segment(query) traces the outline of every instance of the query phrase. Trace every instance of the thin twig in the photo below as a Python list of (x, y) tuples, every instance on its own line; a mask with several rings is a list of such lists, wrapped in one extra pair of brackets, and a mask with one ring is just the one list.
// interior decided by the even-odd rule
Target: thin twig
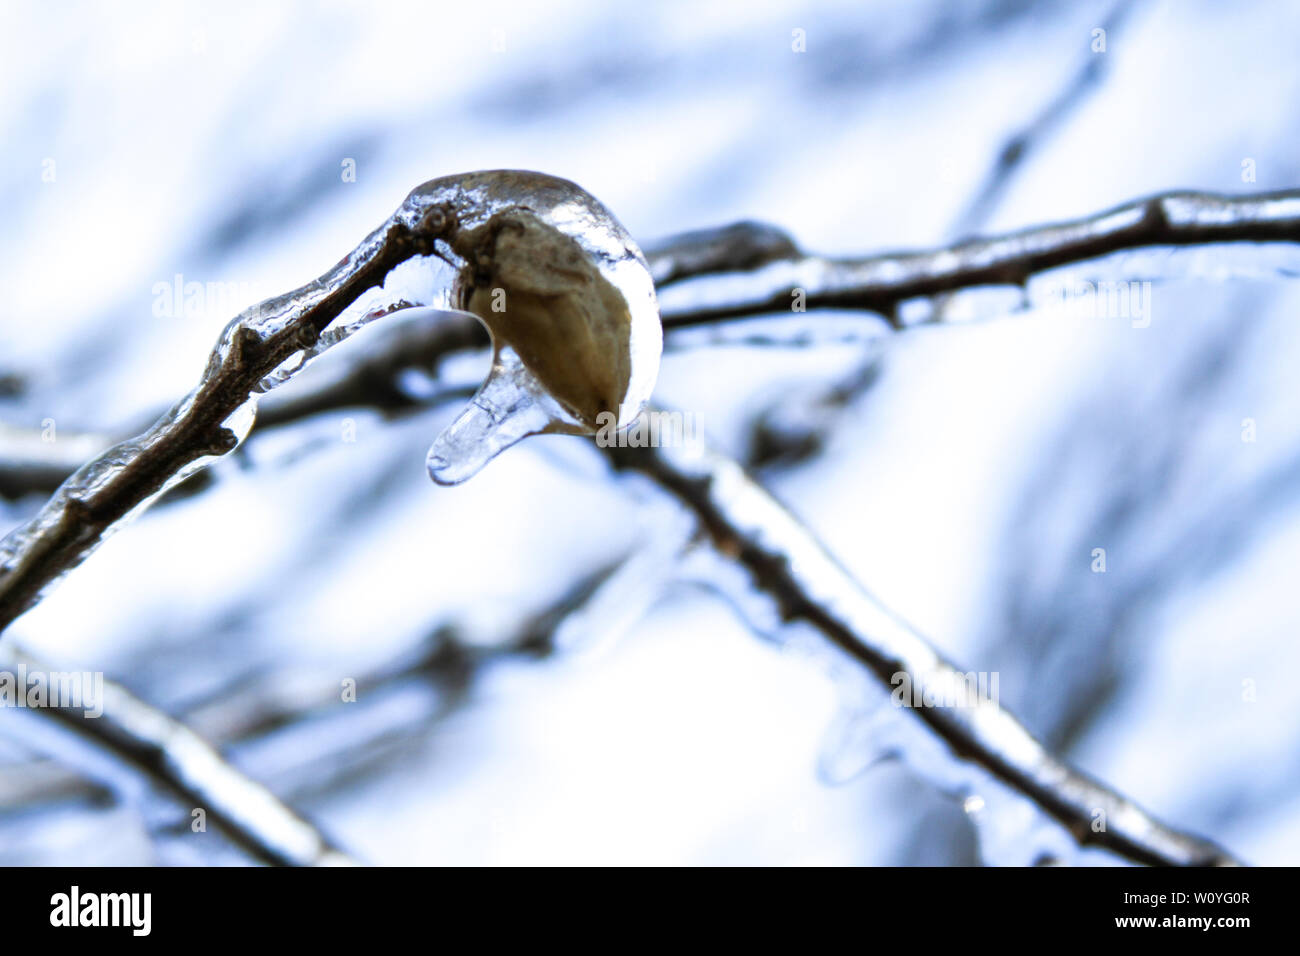
[(897, 306), (908, 300), (992, 285), (1023, 285), (1032, 277), (1051, 269), (1135, 248), (1243, 242), (1300, 242), (1300, 189), (1235, 197), (1189, 192), (1174, 192), (1121, 205), (1105, 212), (1061, 223), (1033, 227), (997, 237), (971, 240), (933, 250), (837, 259), (809, 255), (774, 263), (748, 276), (741, 292), (715, 304), (665, 307), (661, 316), (666, 330), (774, 312), (789, 315), (795, 302), (805, 308), (859, 309), (880, 313), (898, 327)]
[[(1089, 93), (1100, 88), (1112, 61), (1111, 55), (1093, 50), (1090, 45), (1084, 51), (1080, 66), (1058, 93), (1040, 107), (1035, 115), (1006, 139), (976, 194), (958, 218), (950, 234), (956, 237), (965, 237), (980, 229), (1005, 192), (1015, 173), (1032, 153), (1055, 131), (1065, 127)], [(1118, 0), (1102, 21), (1101, 28), (1110, 40), (1119, 33), (1138, 5), (1134, 0)]]
[[(440, 619), (420, 645), (387, 658), (354, 678), (356, 699), (375, 699), (414, 679), (426, 681), (444, 696), (437, 713), (448, 714), (468, 699), (476, 682), (490, 665), (508, 659), (542, 660), (555, 652), (556, 631), (583, 612), (633, 559), (630, 554), (581, 576), (553, 600), (515, 625), (491, 643), (465, 639), (456, 623)], [(284, 676), (253, 669), (180, 706), (181, 725), (201, 730), (204, 737), (223, 750), (288, 728), (301, 721), (322, 716), (339, 705), (339, 682), (326, 676), (315, 686), (283, 694)], [(165, 790), (186, 792), (185, 801), (192, 806), (199, 803), (194, 791), (220, 792), (220, 801), (209, 796), (202, 805), (211, 809), (219, 824), (239, 814), (218, 809), (228, 796), (219, 783), (235, 770), (221, 764), (220, 779), (212, 779), (201, 766), (192, 769), (202, 780), (196, 785), (179, 786), (168, 762), (151, 758), (133, 765)], [(122, 689), (114, 686), (110, 695), (107, 684), (102, 715), (82, 718), (76, 727), (94, 745), (120, 757), (120, 742), (144, 721), (120, 719)], [(31, 763), (20, 767), (23, 799), (32, 803), (72, 795), (96, 795), (104, 789), (76, 772), (74, 766), (32, 779)], [(285, 827), (275, 819), (255, 821), (252, 837), (238, 842), (271, 847), (271, 835)], [(332, 773), (355, 773), (356, 755), (343, 748), (328, 755)], [(132, 710), (158, 725), (172, 719), (133, 699)], [(29, 711), (65, 724), (70, 718), (47, 706)], [(17, 663), (12, 643), (0, 650), (0, 661)], [(130, 747), (130, 759), (149, 743)], [(29, 673), (37, 666), (30, 656), (25, 656)], [(271, 862), (269, 852), (258, 851), (254, 854)], [(0, 774), (0, 791), (6, 782)], [(421, 728), (410, 728), (413, 737)]]
[(657, 288), (697, 276), (722, 272), (751, 270), (773, 261), (796, 258), (801, 254), (793, 238), (778, 226), (754, 221), (741, 221), (733, 224), (677, 234), (642, 247)]
[[(83, 738), (174, 795), (185, 807), (203, 810), (231, 839), (258, 860), (278, 866), (350, 865), (353, 860), (266, 788), (228, 763), (215, 748), (183, 723), (144, 702), (120, 685), (105, 679), (100, 699), (77, 704), (59, 700), (32, 711)], [(4, 655), (6, 665), (25, 668), (28, 673), (51, 672), (45, 664), (11, 646)]]
[[(692, 448), (606, 448), (616, 468), (644, 473), (693, 512), (719, 552), (746, 567), (756, 587), (776, 600), (785, 620), (809, 623), (892, 691), (903, 674), (912, 687), (931, 691), (938, 704), (909, 709), (945, 743), (956, 758), (972, 762), (1024, 795), (1062, 824), (1080, 845), (1099, 845), (1138, 863), (1157, 865), (1231, 865), (1236, 862), (1225, 850), (1206, 840), (1170, 828), (1121, 795), (1055, 758), (1007, 711), (988, 697), (951, 707), (944, 689), (962, 685), (962, 673), (916, 632), (887, 609), (828, 554), (809, 532), (734, 461), (697, 445)], [(1093, 828), (1097, 819), (1106, 821), (1102, 829)]]

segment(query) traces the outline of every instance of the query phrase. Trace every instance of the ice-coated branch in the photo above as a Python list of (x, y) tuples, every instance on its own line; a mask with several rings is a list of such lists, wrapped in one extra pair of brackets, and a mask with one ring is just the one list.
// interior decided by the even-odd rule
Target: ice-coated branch
[(54, 436), (34, 430), (17, 429), (0, 424), (0, 498), (17, 499), (35, 492), (49, 493), (54, 490), (83, 464), (113, 443), (107, 437), (92, 434), (60, 435), (57, 441), (49, 440)]
[(879, 313), (898, 326), (897, 307), (904, 301), (992, 285), (1023, 285), (1032, 277), (1051, 269), (1141, 247), (1197, 245), (1242, 242), (1300, 242), (1300, 189), (1271, 193), (1235, 197), (1193, 192), (1173, 192), (1129, 203), (1073, 221), (1037, 226), (995, 237), (975, 239), (927, 251), (889, 253), (857, 258), (827, 258), (808, 254), (776, 261), (746, 276), (743, 283), (729, 284), (717, 302), (664, 307), (662, 315), (665, 330), (775, 312), (789, 314), (797, 293), (802, 308), (860, 309)]
[[(961, 685), (962, 673), (914, 630), (887, 609), (826, 552), (807, 529), (732, 460), (697, 444), (682, 448), (606, 448), (616, 468), (644, 474), (675, 497), (692, 512), (719, 552), (747, 569), (755, 587), (776, 601), (785, 621), (804, 621), (872, 674), (885, 688), (893, 691), (901, 674), (936, 705), (909, 707), (911, 713), (942, 740), (955, 758), (973, 763), (1023, 795), (1062, 824), (1080, 845), (1098, 845), (1136, 862), (1153, 865), (1231, 865), (1236, 862), (1225, 850), (1206, 840), (1168, 827), (1120, 794), (1057, 759), (996, 701), (984, 697), (952, 707), (947, 689)], [(1092, 825), (1098, 818), (1106, 822), (1099, 830)]]
[[(144, 702), (121, 685), (105, 680), (98, 701), (75, 704), (61, 701), (32, 711), (72, 732), (170, 793), (186, 808), (203, 810), (234, 842), (263, 863), (292, 866), (351, 865), (354, 861), (267, 789), (228, 763), (215, 748), (183, 723)], [(27, 673), (50, 672), (49, 667), (10, 645), (2, 655), (6, 666), (24, 668)]]
[(252, 419), (251, 396), (275, 383), (268, 380), (281, 365), (318, 347), (324, 329), (366, 291), (381, 285), (402, 261), (432, 252), (438, 224), (398, 213), (325, 276), (294, 292), (248, 310), (225, 328), (198, 387), (139, 437), (120, 444), (87, 463), (71, 477), (33, 520), (0, 542), (0, 632), (40, 598), (45, 589), (87, 556), (116, 524), (205, 463), (236, 448)]
[[(432, 319), (423, 315), (404, 320), (402, 312), (394, 315), (382, 332), (355, 343), (353, 360), (335, 375), (313, 374), (309, 388), (277, 390), (259, 399), (254, 429), (259, 433), (336, 410), (364, 407), (391, 416), (426, 408), (429, 403), (427, 397), (415, 398), (399, 386), (402, 374), (409, 370), (433, 371), (442, 359), (457, 352), (488, 347), (490, 341), (483, 327), (470, 316), (447, 311)], [(86, 461), (114, 447), (119, 441), (106, 435), (59, 433), (57, 441), (44, 442), (39, 431), (0, 427), (0, 498), (18, 499), (32, 493), (52, 494)], [(197, 474), (175, 492), (185, 490), (208, 473)], [(462, 396), (459, 388), (447, 396)]]
[(656, 286), (661, 287), (697, 276), (723, 272), (752, 270), (773, 261), (797, 258), (801, 253), (792, 237), (777, 226), (755, 221), (743, 221), (730, 225), (676, 234), (642, 247)]
[[(224, 329), (197, 388), (141, 435), (108, 449), (70, 477), (37, 516), (0, 541), (0, 632), (41, 598), (46, 589), (79, 563), (119, 524), (185, 477), (235, 448), (253, 425), (257, 395), (287, 380), (310, 360), (369, 321), (408, 308), (467, 309), (491, 328), (496, 351), (488, 381), (454, 424), (434, 444), (427, 462), (433, 480), (455, 484), (513, 441), (542, 430), (594, 434), (596, 414), (610, 407), (634, 416), (654, 385), (662, 333), (656, 312), (653, 282), (643, 255), (607, 209), (573, 183), (535, 172), (494, 170), (445, 177), (416, 187), (392, 216), (328, 273), (302, 288), (249, 309)], [(508, 294), (509, 308), (497, 308), (499, 296)]]
[[(567, 585), (554, 599), (521, 619), (492, 642), (466, 638), (458, 624), (441, 617), (430, 627), (425, 641), (387, 658), (355, 676), (357, 700), (376, 700), (397, 692), (413, 680), (427, 682), (440, 696), (437, 712), (449, 713), (467, 698), (483, 672), (499, 661), (512, 659), (539, 660), (555, 654), (568, 629), (584, 630), (584, 618), (630, 570), (637, 557), (629, 555), (601, 566)], [(261, 736), (282, 732), (337, 710), (340, 684), (328, 674), (285, 693), (285, 675), (271, 670), (249, 680), (246, 676), (216, 685), (202, 697), (186, 701), (178, 715), (185, 726), (202, 730), (202, 736), (220, 749), (232, 748)], [(67, 760), (67, 767), (36, 775), (31, 763), (15, 765), (16, 769), (0, 768), (0, 799), (7, 791), (20, 793), (26, 801), (39, 802), (98, 794), (104, 789)], [(360, 774), (359, 764), (374, 753), (374, 738), (346, 738), (337, 746), (328, 745), (320, 757), (334, 775)], [(100, 720), (116, 723), (118, 709), (110, 700), (100, 718), (85, 718), (76, 726), (92, 735), (89, 742), (112, 753), (122, 735), (118, 733), (98, 733)], [(428, 730), (426, 723), (404, 719), (399, 733), (413, 739)], [(31, 708), (32, 717), (48, 716), (61, 723), (66, 719), (49, 708)], [(621, 610), (628, 606), (626, 588), (619, 588), (615, 597)], [(0, 647), (0, 662), (13, 663), (10, 644)], [(178, 790), (173, 781), (154, 779), (166, 789)], [(601, 615), (602, 640), (609, 615)]]

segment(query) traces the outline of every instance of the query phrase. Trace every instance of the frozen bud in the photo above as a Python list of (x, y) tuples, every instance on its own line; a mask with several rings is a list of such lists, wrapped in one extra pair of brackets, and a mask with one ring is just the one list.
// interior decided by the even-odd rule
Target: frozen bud
[(610, 412), (621, 427), (634, 420), (648, 399), (657, 375), (663, 339), (653, 282), (644, 257), (627, 232), (596, 199), (572, 183), (536, 172), (495, 171), (437, 180), (417, 189), (406, 202), (421, 223), (434, 223), (441, 240), (437, 249), (459, 270), (452, 304), (475, 315), (491, 334), (494, 353), (491, 373), (469, 406), (435, 442), (428, 456), (429, 473), (440, 484), (456, 484), (472, 476), (498, 453), (526, 436), (541, 433), (594, 434)]

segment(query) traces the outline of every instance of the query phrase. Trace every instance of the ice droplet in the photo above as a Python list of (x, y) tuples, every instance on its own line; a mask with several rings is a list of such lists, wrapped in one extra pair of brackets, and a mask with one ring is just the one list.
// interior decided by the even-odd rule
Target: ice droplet
[(410, 210), (443, 223), (446, 259), (456, 271), (447, 306), (472, 313), (490, 332), (495, 353), (490, 374), (469, 406), (435, 441), (426, 460), (431, 478), (441, 485), (465, 482), (499, 453), (529, 435), (549, 433), (590, 435), (611, 422), (621, 429), (635, 420), (648, 400), (657, 376), (663, 338), (653, 280), (642, 251), (608, 210), (574, 183), (535, 172), (494, 171), (436, 180), (419, 188), (407, 199)]
[(567, 414), (523, 363), (517, 352), (511, 346), (505, 346), (496, 352), (489, 376), (470, 403), (449, 427), (438, 436), (429, 450), (426, 463), (431, 478), (440, 485), (456, 485), (470, 478), (499, 453), (525, 437), (545, 431), (556, 421), (569, 421)]

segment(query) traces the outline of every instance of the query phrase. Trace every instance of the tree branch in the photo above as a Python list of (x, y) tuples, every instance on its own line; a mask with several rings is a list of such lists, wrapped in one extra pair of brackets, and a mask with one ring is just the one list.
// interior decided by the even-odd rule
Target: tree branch
[[(232, 793), (220, 783), (241, 773), (224, 764), (218, 777), (203, 772), (199, 784), (178, 779), (172, 767), (180, 762), (155, 753), (140, 761), (136, 756), (156, 746), (158, 734), (143, 740), (133, 728), (146, 725), (196, 727), (215, 745), (224, 749), (281, 730), (338, 706), (340, 684), (333, 678), (323, 678), (318, 685), (286, 698), (276, 690), (285, 683), (283, 674), (258, 672), (254, 675), (240, 674), (199, 698), (182, 703), (182, 720), (175, 721), (138, 700), (118, 686), (106, 683), (102, 715), (96, 718), (46, 707), (34, 708), (30, 713), (68, 724), (97, 747), (133, 763), (134, 768), (170, 792), (181, 794), (187, 806), (204, 805), (241, 846), (268, 863), (313, 862), (319, 854), (298, 852), (296, 860), (288, 860), (285, 815), (295, 816), (287, 807), (233, 831), (230, 822), (245, 816), (238, 807), (227, 807)], [(557, 635), (569, 621), (580, 616), (635, 559), (628, 555), (586, 573), (540, 609), (528, 614), (492, 643), (467, 640), (456, 623), (442, 619), (430, 627), (426, 640), (412, 650), (402, 651), (356, 676), (356, 699), (379, 697), (414, 679), (425, 681), (446, 697), (439, 710), (448, 714), (465, 701), (486, 668), (505, 659), (542, 660), (554, 654)], [(20, 767), (23, 798), (33, 801), (99, 794), (104, 789), (71, 767), (40, 776), (33, 782), (31, 764)], [(331, 772), (357, 774), (355, 751), (370, 746), (352, 744), (328, 755)], [(0, 662), (18, 662), (17, 649), (11, 643), (0, 649)], [(123, 719), (123, 700), (129, 701), (134, 716)], [(22, 657), (29, 671), (38, 666), (30, 655)], [(240, 807), (256, 804), (256, 800), (239, 800)], [(6, 789), (4, 775), (0, 773), (0, 793)]]
[[(946, 744), (954, 757), (976, 764), (1035, 803), (1063, 825), (1080, 845), (1098, 845), (1139, 863), (1155, 865), (1230, 865), (1236, 862), (1225, 850), (1206, 840), (1170, 828), (1115, 791), (1077, 771), (1050, 754), (1010, 713), (988, 698), (951, 707), (944, 689), (959, 686), (963, 675), (932, 646), (857, 583), (801, 524), (732, 460), (699, 448), (609, 448), (605, 449), (616, 468), (643, 473), (674, 496), (694, 514), (718, 551), (748, 569), (755, 587), (776, 599), (785, 621), (805, 621), (879, 680), (886, 689), (893, 690), (899, 675), (906, 675), (911, 687), (934, 692), (939, 704), (908, 709)], [(1104, 829), (1093, 829), (1098, 810), (1104, 812)]]
[(404, 208), (326, 275), (296, 291), (248, 310), (224, 329), (199, 386), (140, 437), (118, 445), (86, 464), (63, 485), (36, 518), (0, 541), (0, 632), (40, 599), (46, 588), (82, 561), (118, 522), (145, 505), (186, 475), (237, 446), (242, 437), (226, 425), (247, 406), (255, 392), (268, 386), (263, 381), (287, 361), (313, 351), (326, 327), (366, 291), (382, 285), (391, 271), (409, 257), (431, 254), (443, 223), (403, 218)]
[(1179, 191), (1121, 205), (1104, 212), (1068, 222), (1034, 227), (996, 237), (971, 240), (928, 251), (891, 253), (844, 260), (807, 255), (776, 262), (748, 277), (741, 292), (715, 304), (668, 307), (661, 312), (665, 329), (688, 327), (766, 313), (790, 313), (796, 291), (803, 291), (803, 307), (869, 310), (884, 315), (898, 329), (897, 307), (904, 301), (991, 285), (1023, 285), (1032, 277), (1050, 269), (1132, 249), (1153, 246), (1181, 246), (1239, 242), (1300, 242), (1300, 189), (1237, 197)]
[[(179, 799), (184, 807), (204, 809), (231, 839), (257, 859), (273, 865), (303, 866), (352, 864), (353, 860), (267, 789), (228, 763), (222, 755), (189, 727), (137, 698), (121, 685), (105, 680), (102, 691), (102, 713), (91, 713), (88, 701), (79, 706), (60, 702), (37, 708), (35, 713), (88, 740)], [(33, 672), (51, 672), (43, 663), (11, 646), (3, 656), (6, 662)]]
[(660, 288), (697, 276), (723, 272), (752, 270), (773, 261), (796, 258), (801, 254), (793, 238), (778, 226), (754, 221), (742, 221), (733, 224), (677, 234), (644, 246), (643, 250), (656, 286)]

